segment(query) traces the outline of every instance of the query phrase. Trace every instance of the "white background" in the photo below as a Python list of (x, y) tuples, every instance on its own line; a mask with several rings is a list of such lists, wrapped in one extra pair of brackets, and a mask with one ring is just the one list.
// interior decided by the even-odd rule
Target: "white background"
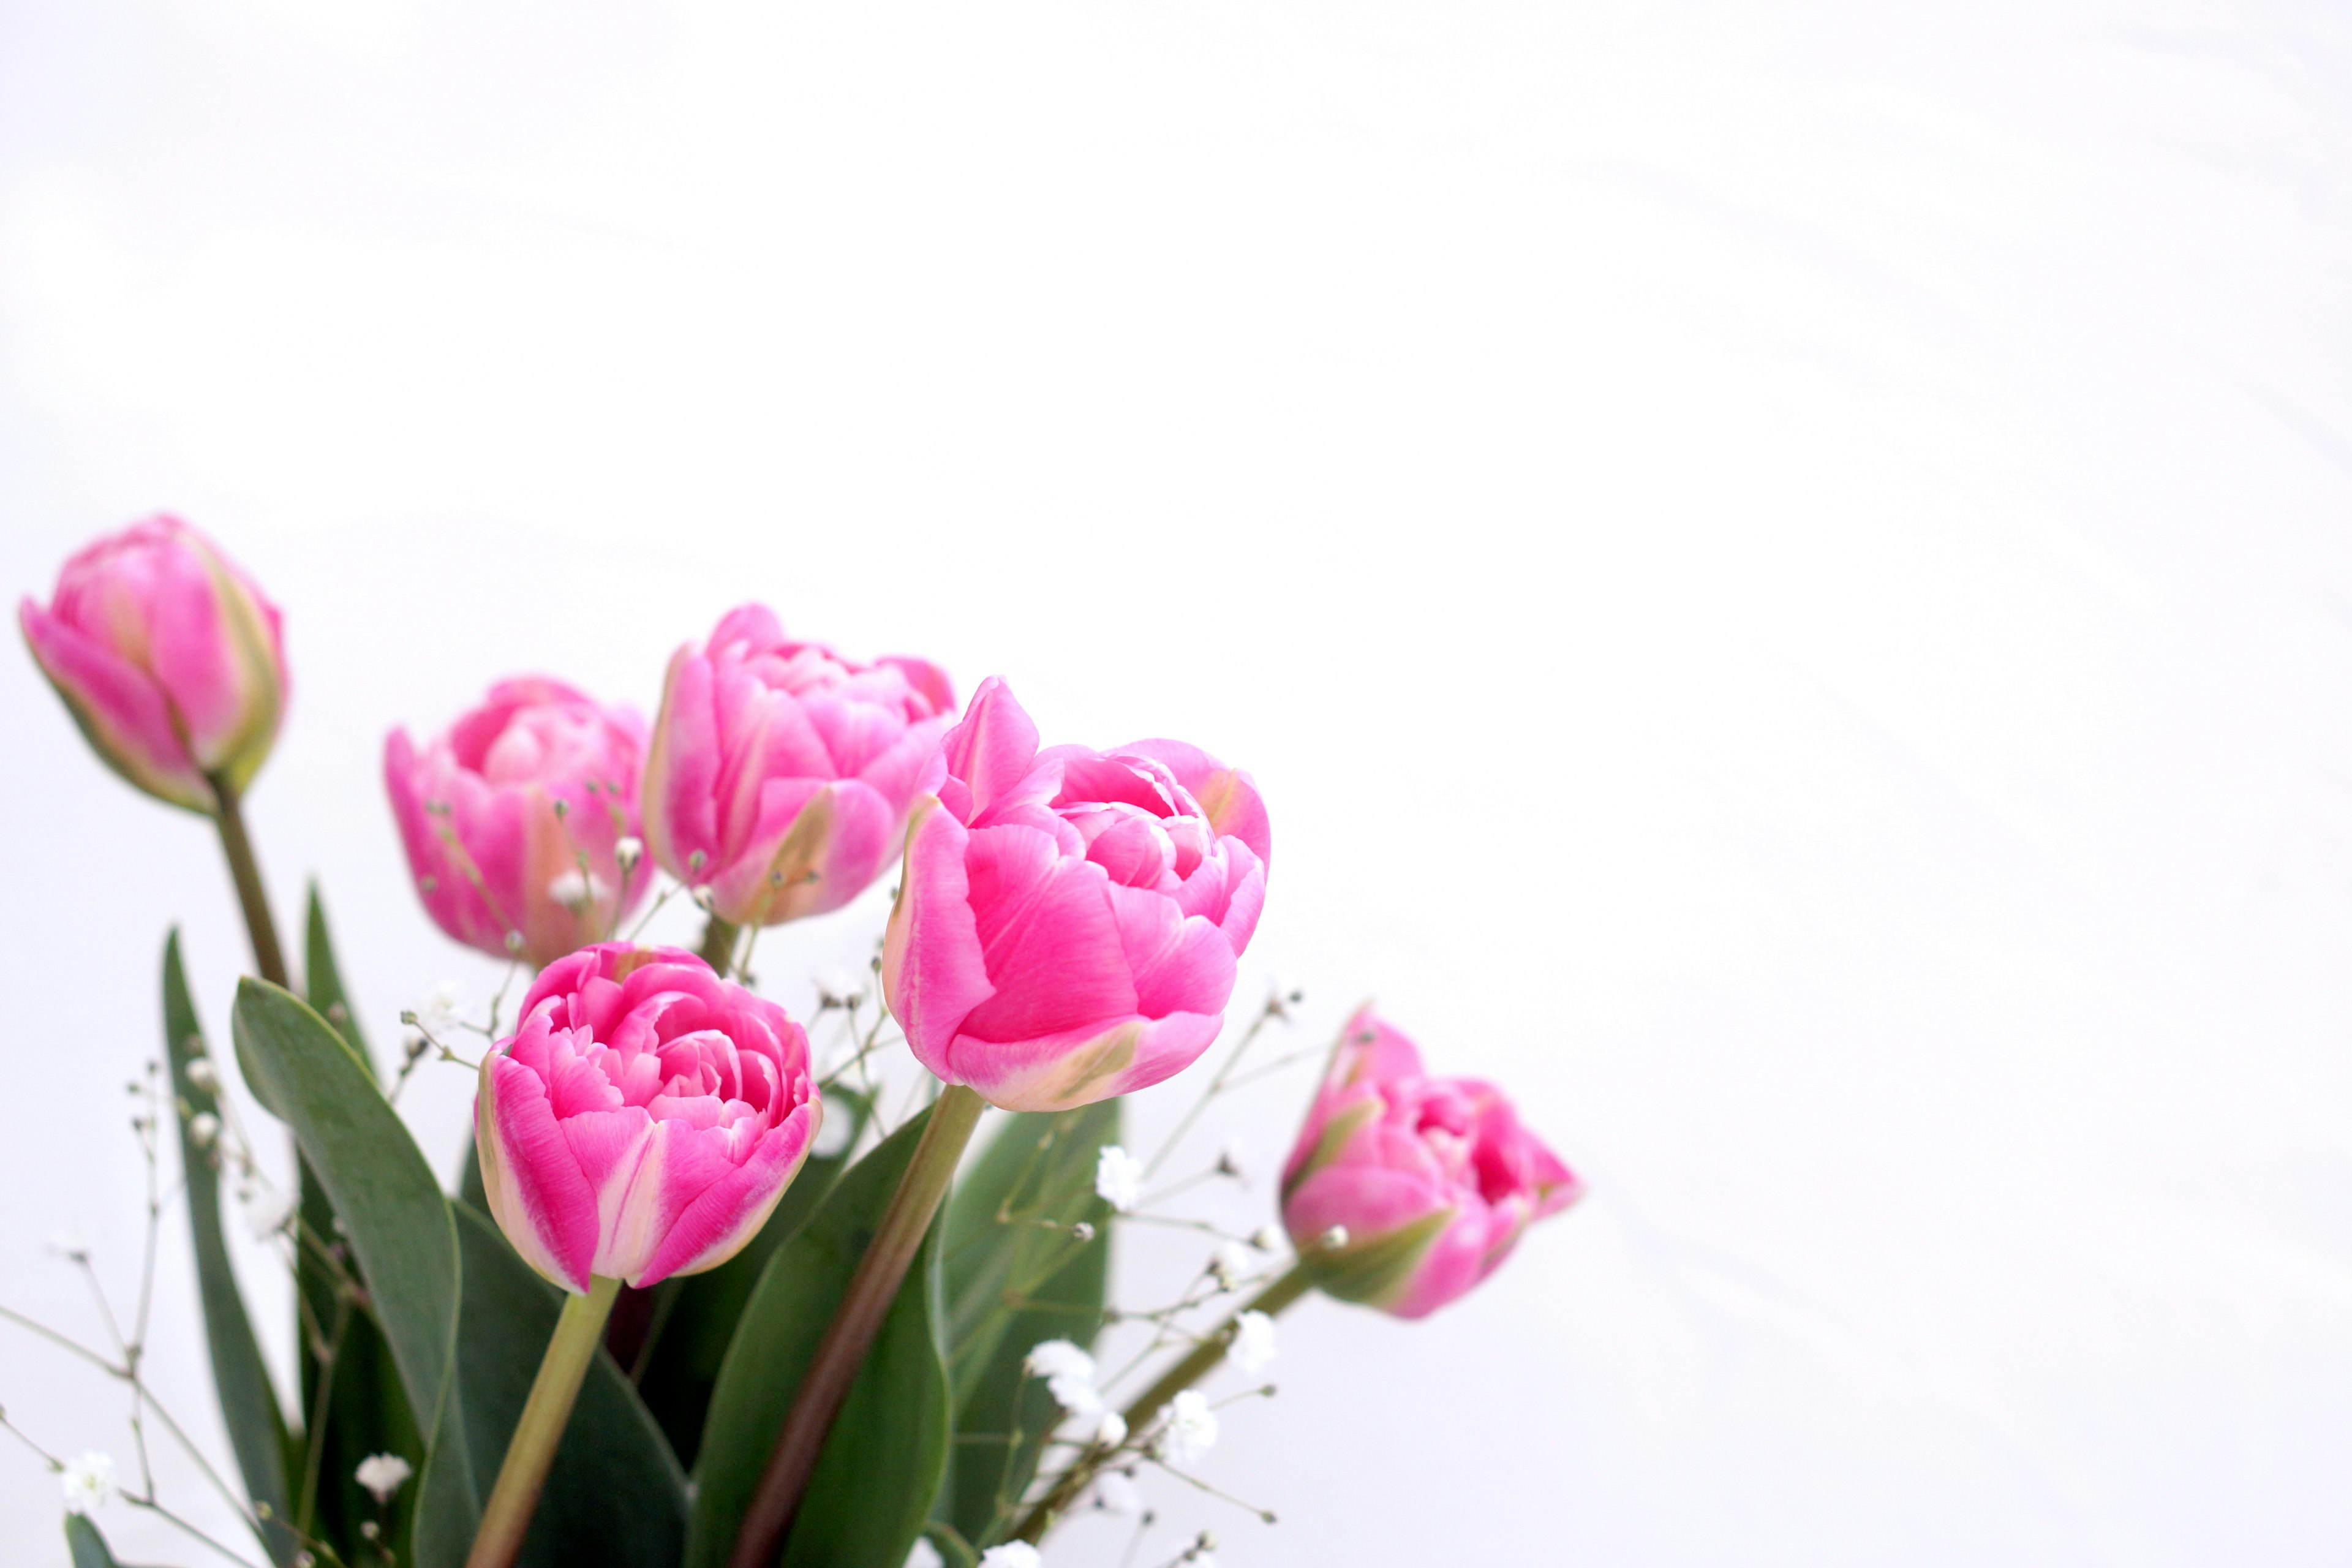
[[(282, 917), (317, 872), (378, 1041), (435, 981), (495, 982), (413, 906), (375, 771), (386, 727), (441, 725), (495, 676), (540, 668), (650, 707), (667, 651), (747, 595), (856, 655), (903, 649), (1010, 679), (1053, 739), (1186, 736), (1255, 770), (1276, 823), (1272, 899), (1243, 983), (1303, 984), (1310, 1040), (1370, 992), (1446, 1067), (1500, 1078), (1594, 1188), (1478, 1295), (1419, 1326), (1313, 1301), (1285, 1321), (1278, 1401), (1233, 1409), (1211, 1474), (1284, 1515), (1276, 1528), (1155, 1483), (1181, 1526), (1217, 1530), (1224, 1564), (2320, 1564), (2352, 1556), (2352, 27), (2328, 5), (2026, 0), (1749, 6), (1593, 0), (888, 0), (781, 5), (10, 0), (0, 13), (0, 587), (40, 592), (83, 538), (166, 506), (215, 532), (286, 606), (296, 706), (251, 805)], [(0, 1300), (94, 1334), (80, 1286), (44, 1242), (79, 1226), (119, 1297), (135, 1283), (139, 1185), (120, 1085), (156, 1047), (159, 941), (180, 921), (215, 1034), (242, 944), (206, 831), (101, 773), (24, 657), (0, 658), (5, 1016)], [(119, 1395), (30, 1339), (0, 1328), (0, 1404), (50, 1447), (128, 1452)], [(157, 1381), (216, 1447), (177, 1216), (160, 1279)], [(59, 1564), (56, 1482), (24, 1452), (0, 1453), (0, 1559)], [(763, 942), (759, 966), (788, 1002), (879, 922), (874, 902)], [(441, 1067), (405, 1102), (436, 1161), (455, 1161), (469, 1084)], [(1279, 1154), (1306, 1084), (1295, 1078), (1236, 1106), (1262, 1163)], [(120, 1507), (105, 1521), (132, 1561), (211, 1561)], [(1114, 1561), (1102, 1532), (1071, 1534), (1054, 1568)], [(254, 1259), (255, 1295), (282, 1352), (284, 1307)], [(166, 1493), (218, 1521), (182, 1465)]]

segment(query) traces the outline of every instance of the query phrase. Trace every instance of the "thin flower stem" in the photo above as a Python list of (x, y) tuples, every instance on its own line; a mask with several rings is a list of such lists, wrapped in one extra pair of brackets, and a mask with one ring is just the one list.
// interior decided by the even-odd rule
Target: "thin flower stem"
[[(1241, 1312), (1258, 1311), (1274, 1317), (1307, 1292), (1312, 1284), (1308, 1267), (1302, 1261), (1282, 1275), (1197, 1345), (1128, 1405), (1122, 1415), (1131, 1431), (1140, 1432), (1178, 1393), (1192, 1386), (1222, 1362), (1234, 1340)], [(1097, 1450), (1074, 1462), (1024, 1518), (1012, 1539), (1036, 1544), (1117, 1450)]]
[(326, 1442), (331, 1394), (341, 1350), (345, 1342), (352, 1314), (352, 1300), (348, 1292), (338, 1291), (335, 1328), (320, 1357), (312, 1409), (306, 1434), (304, 1468), (297, 1496), (295, 1529), (307, 1537), (315, 1522), (316, 1503)]
[(508, 1447), (467, 1560), (467, 1568), (509, 1568), (520, 1552), (561, 1438), (622, 1283), (617, 1278), (593, 1277), (586, 1295), (569, 1294)]
[(290, 989), (291, 983), (252, 842), (243, 817), (239, 795), (225, 776), (214, 775), (210, 779), (217, 803), (215, 819), (260, 978)]
[(1213, 1100), (1227, 1088), (1229, 1078), (1270, 1020), (1288, 1016), (1278, 992), (1270, 997), (1222, 1064), (1199, 1099), (1192, 1106), (1145, 1166), (1145, 1176), (1155, 1174)]
[(936, 1102), (911, 1159), (836, 1309), (794, 1398), (740, 1527), (730, 1561), (731, 1568), (767, 1568), (775, 1561), (831, 1428), (952, 1178), (957, 1164), (985, 1105), (969, 1087), (948, 1086)]
[(131, 1505), (152, 1512), (229, 1561), (240, 1564), (245, 1568), (258, 1568), (251, 1560), (240, 1554), (151, 1497), (126, 1497), (124, 1500)]

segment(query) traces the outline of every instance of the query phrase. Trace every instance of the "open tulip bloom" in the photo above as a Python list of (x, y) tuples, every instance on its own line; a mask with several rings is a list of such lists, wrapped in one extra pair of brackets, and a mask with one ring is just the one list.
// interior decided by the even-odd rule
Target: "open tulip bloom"
[[(167, 1065), (134, 1089), (146, 1157), (173, 1123), (213, 1372), (236, 1465), (221, 1489), (252, 1541), (228, 1556), (387, 1568), (902, 1568), (922, 1541), (945, 1563), (1028, 1565), (1061, 1520), (1088, 1505), (1152, 1522), (1141, 1493), (1158, 1469), (1201, 1487), (1238, 1393), (1198, 1384), (1262, 1375), (1276, 1353), (1276, 1315), (1314, 1292), (1415, 1320), (1468, 1294), (1582, 1187), (1492, 1083), (1431, 1074), (1412, 1041), (1367, 1006), (1341, 1031), (1269, 1209), (1247, 1239), (1168, 1205), (1238, 1163), (1163, 1173), (1217, 1098), (1272, 1070), (1234, 1070), (1297, 997), (1276, 994), (1235, 1038), (1157, 1152), (1129, 1146), (1123, 1098), (1181, 1076), (1215, 1046), (1267, 895), (1271, 818), (1252, 775), (1183, 741), (1048, 744), (1002, 679), (983, 681), (959, 719), (946, 675), (919, 658), (847, 659), (747, 605), (669, 661), (654, 724), (546, 676), (506, 679), (438, 735), (388, 734), (383, 776), (410, 885), (445, 933), (504, 963), (509, 984), (478, 1023), (441, 1004), (401, 1015), (416, 1031), (395, 1074), (379, 1075), (313, 890), (296, 988), (239, 803), (276, 738), (289, 688), (277, 609), (215, 543), (163, 517), (91, 544), (18, 616), (30, 649), (102, 761), (144, 791), (215, 821), (255, 957), (232, 1013), (234, 1054), (208, 1051), (174, 935), (164, 947)], [(753, 987), (742, 931), (837, 911), (890, 871), (897, 888), (866, 984), (820, 987), (830, 1079), (802, 1025)], [(225, 1247), (225, 1196), (295, 1273), (299, 1399), (280, 1392)], [(430, 1058), (474, 1071), (474, 1139), (457, 1192), (446, 1194), (391, 1100)], [(110, 1562), (98, 1515), (113, 1500), (162, 1511), (141, 1449), (137, 1493), (103, 1452), (56, 1462), (75, 1562)], [(1113, 1235), (1206, 1252), (1177, 1301), (1111, 1303)], [(659, 866), (673, 881), (637, 922), (701, 916), (700, 953), (625, 933)], [(288, 1190), (271, 1189), (247, 1134), (265, 1110), (290, 1130), (299, 1155)], [(158, 1410), (140, 1359), (82, 1346)], [(1004, 1110), (975, 1158), (961, 1157), (990, 1105)]]

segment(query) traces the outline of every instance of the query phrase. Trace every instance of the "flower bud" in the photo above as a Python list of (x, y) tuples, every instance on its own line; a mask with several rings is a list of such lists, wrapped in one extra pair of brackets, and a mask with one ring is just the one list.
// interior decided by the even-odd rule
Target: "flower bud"
[(717, 976), (702, 960), (681, 950), (606, 942), (550, 963), (525, 997), (517, 1033), (494, 1046), (480, 1066), (475, 1137), (489, 1209), (519, 1253), (541, 1273), (573, 1292), (587, 1292), (592, 1277), (616, 1278), (639, 1287), (714, 1268), (736, 1254), (765, 1221), (808, 1153), (821, 1114), (803, 1032), (777, 1005)]
[(671, 660), (646, 764), (645, 840), (658, 863), (708, 900), (708, 908), (737, 925), (772, 925), (839, 908), (864, 889), (899, 850), (909, 805), (952, 715), (952, 693), (943, 672), (919, 658), (886, 658), (868, 665), (844, 659), (821, 644), (789, 641), (771, 610), (748, 604), (722, 618), (703, 648), (681, 647)]
[(1427, 1076), (1412, 1041), (1366, 1008), (1350, 1021), (1286, 1165), (1283, 1184), (1283, 1219), (1302, 1258), (1325, 1292), (1409, 1318), (1421, 1317), (1471, 1289), (1500, 1265), (1528, 1224), (1570, 1205), (1583, 1190), (1576, 1176), (1518, 1121), (1511, 1103), (1490, 1083)]
[(386, 738), (384, 781), (415, 880), (428, 912), (451, 937), (497, 957), (519, 956), (538, 966), (608, 936), (642, 899), (651, 881), (650, 867), (623, 864), (623, 847), (638, 831), (637, 791), (645, 728), (630, 710), (603, 707), (568, 685), (542, 678), (522, 678), (494, 685), (484, 700), (419, 752), (403, 729)]
[(173, 517), (159, 516), (95, 542), (67, 562), (46, 610), (27, 597), (19, 604), (20, 628), (38, 664), (103, 762), (135, 786), (164, 801), (209, 815), (218, 808), (215, 782), (242, 793), (271, 751), (289, 696), (278, 613), (253, 582), (201, 533)]
[(1181, 742), (1146, 740), (1107, 753), (1071, 744), (1039, 751), (1037, 730), (1000, 679), (986, 681), (930, 767), (908, 831), (901, 888), (887, 930), (882, 963), (885, 995), (918, 1060), (948, 1083), (967, 1085), (1005, 1110), (1059, 1110), (1159, 1083), (1195, 1061), (1217, 1036), (1242, 952), (1262, 909), (1270, 844), (1265, 810), (1247, 776)]

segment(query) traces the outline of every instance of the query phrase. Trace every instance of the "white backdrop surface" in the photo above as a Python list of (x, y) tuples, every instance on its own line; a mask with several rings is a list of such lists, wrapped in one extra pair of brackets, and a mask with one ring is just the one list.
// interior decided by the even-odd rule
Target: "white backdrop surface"
[[(801, 5), (11, 0), (0, 12), (0, 588), (38, 593), (84, 537), (166, 507), (216, 533), (287, 607), (296, 706), (251, 806), (282, 919), (319, 875), (377, 1038), (437, 980), (495, 984), (414, 907), (375, 773), (385, 728), (441, 725), (496, 676), (539, 668), (650, 708), (667, 651), (747, 595), (850, 652), (913, 651), (1011, 681), (1053, 738), (1181, 734), (1255, 770), (1276, 821), (1271, 900), (1239, 1000), (1276, 973), (1307, 989), (1311, 1039), (1370, 992), (1444, 1064), (1503, 1079), (1593, 1188), (1478, 1295), (1418, 1326), (1312, 1301), (1286, 1320), (1277, 1402), (1232, 1411), (1211, 1474), (1283, 1514), (1275, 1528), (1160, 1485), (1171, 1516), (1220, 1532), (1223, 1564), (2306, 1564), (2352, 1551), (2352, 22), (2321, 4), (1065, 0)], [(120, 1300), (136, 1281), (140, 1184), (120, 1086), (155, 1048), (161, 933), (181, 921), (215, 1032), (243, 948), (205, 831), (103, 775), (22, 655), (4, 658), (0, 1300), (94, 1334), (92, 1309), (47, 1241), (79, 1227)], [(0, 1405), (52, 1449), (129, 1452), (121, 1397), (98, 1376), (0, 1325)], [(181, 1229), (165, 1226), (155, 1373), (217, 1453)], [(0, 1452), (0, 1561), (61, 1564), (55, 1481), (24, 1452)], [(878, 925), (873, 900), (761, 948), (789, 1005)], [(455, 1161), (470, 1085), (444, 1068), (403, 1102), (436, 1158)], [(1278, 1154), (1307, 1085), (1296, 1077), (1236, 1107), (1262, 1164)], [(129, 1560), (216, 1562), (121, 1507), (104, 1521)], [(1052, 1568), (1114, 1562), (1108, 1534), (1077, 1531)], [(159, 1461), (168, 1494), (221, 1525), (184, 1463)], [(282, 1355), (285, 1303), (253, 1255), (248, 1278)]]

